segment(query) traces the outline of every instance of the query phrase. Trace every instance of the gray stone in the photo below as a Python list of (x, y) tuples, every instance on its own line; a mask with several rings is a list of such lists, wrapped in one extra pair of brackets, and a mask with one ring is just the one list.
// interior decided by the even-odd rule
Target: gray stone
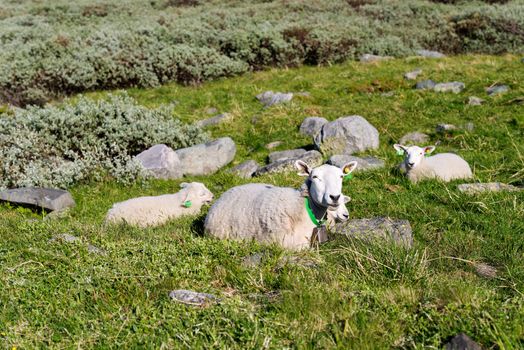
[(269, 143), (266, 145), (265, 146), (266, 149), (270, 150), (278, 147), (284, 143), (281, 141), (275, 141), (270, 143)]
[(296, 266), (306, 268), (316, 268), (319, 266), (319, 262), (312, 259), (312, 258), (305, 256), (293, 256), (283, 255), (279, 260), (278, 265), (277, 263), (277, 268), (282, 268), (287, 265), (290, 266)]
[(310, 93), (306, 91), (301, 91), (303, 92), (296, 92), (295, 95), (297, 96), (306, 97), (310, 97), (311, 95)]
[(241, 265), (246, 268), (254, 268), (260, 266), (264, 257), (264, 253), (257, 253), (250, 255), (243, 258), (242, 261)]
[(445, 350), (482, 350), (481, 346), (474, 341), (469, 337), (463, 333), (459, 333), (459, 334), (452, 338), (445, 346)]
[(157, 144), (135, 156), (135, 158), (142, 166), (145, 169), (155, 178), (160, 179), (177, 179), (182, 177), (183, 175), (179, 158), (175, 151), (169, 147), (163, 144)]
[(217, 297), (211, 294), (205, 293), (201, 293), (189, 290), (174, 290), (169, 293), (169, 297), (174, 300), (181, 303), (190, 305), (201, 306), (214, 302), (221, 301)]
[(334, 155), (329, 158), (327, 163), (339, 167), (341, 167), (348, 163), (352, 161), (357, 161), (358, 165), (354, 172), (358, 172), (382, 168), (385, 166), (385, 161), (372, 157), (366, 157), (362, 158), (354, 156), (348, 155)]
[(278, 151), (270, 153), (268, 157), (269, 163), (271, 163), (275, 162), (279, 160), (294, 158), (298, 158), (305, 154), (307, 151), (304, 149), (294, 149), (290, 150)]
[(328, 123), (329, 122), (325, 118), (313, 116), (312, 117), (308, 117), (304, 119), (301, 125), (299, 130), (301, 134), (302, 134), (314, 137), (320, 130), (324, 124)]
[(464, 90), (465, 86), (465, 84), (461, 82), (449, 82), (445, 83), (439, 83), (434, 86), (434, 91), (439, 92), (452, 92), (456, 94), (459, 93)]
[(223, 113), (207, 119), (197, 121), (195, 124), (200, 127), (203, 128), (214, 125), (217, 125), (230, 119), (231, 119), (231, 114), (227, 113)]
[(429, 135), (419, 132), (410, 132), (412, 133), (405, 134), (399, 141), (400, 144), (406, 144), (421, 145), (427, 143), (429, 140)]
[(487, 278), (489, 279), (498, 277), (497, 276), (497, 270), (496, 268), (485, 263), (479, 263), (481, 262), (477, 263), (474, 263), (475, 270), (477, 274), (481, 277)]
[(388, 56), (382, 56), (370, 54), (365, 54), (360, 57), (360, 62), (367, 63), (377, 62), (380, 61), (389, 60), (393, 58), (394, 57)]
[(416, 51), (417, 55), (428, 58), (441, 58), (446, 57), (444, 54), (437, 51), (425, 50), (418, 50)]
[(269, 107), (275, 105), (275, 104), (279, 104), (291, 101), (293, 97), (293, 93), (283, 93), (270, 91), (266, 91), (266, 92), (260, 94), (255, 97), (266, 107)]
[[(61, 242), (70, 243), (77, 243), (82, 244), (82, 240), (79, 238), (70, 234), (58, 234), (51, 238), (48, 242), (49, 243)], [(90, 244), (87, 244), (87, 249), (88, 253), (92, 254), (103, 255), (107, 255), (106, 251), (100, 248)]]
[(358, 115), (354, 115), (340, 118), (332, 122), (327, 123), (323, 125), (319, 133), (315, 136), (314, 141), (319, 150), (324, 154), (351, 154), (365, 151), (369, 149), (377, 149), (379, 146), (379, 134), (376, 128), (372, 125), (364, 118)]
[(218, 109), (214, 107), (213, 107), (206, 109), (206, 113), (210, 115), (214, 114), (218, 112)]
[(20, 205), (26, 205), (44, 209), (50, 211), (58, 211), (75, 206), (75, 202), (70, 193), (64, 190), (47, 188), (37, 188), (30, 187), (26, 188), (19, 188), (0, 191), (0, 201), (4, 201)]
[(505, 85), (496, 85), (486, 88), (486, 92), (491, 96), (496, 95), (503, 93), (504, 93), (510, 90), (509, 86)]
[(485, 100), (482, 99), (475, 96), (470, 96), (468, 100), (468, 104), (474, 106), (482, 105)]
[(417, 83), (415, 87), (415, 88), (419, 90), (429, 90), (434, 88), (436, 84), (434, 81), (430, 80), (424, 80)]
[(409, 72), (408, 72), (404, 74), (404, 78), (407, 80), (414, 80), (416, 79), (418, 75), (422, 73), (422, 69), (416, 69), (416, 70)]
[(318, 166), (322, 164), (322, 155), (318, 151), (312, 150), (313, 151), (308, 151), (301, 156), (296, 158), (289, 158), (280, 160), (269, 164), (261, 168), (256, 171), (255, 176), (259, 176), (265, 174), (270, 174), (275, 173), (286, 172), (296, 170), (295, 165), (295, 161), (300, 159), (308, 164), (309, 166), (314, 167)]
[(236, 146), (232, 139), (228, 137), (224, 137), (204, 144), (201, 144), (175, 151), (180, 160), (182, 171), (184, 175), (207, 175), (215, 172), (232, 161), (236, 153)]
[(452, 132), (458, 130), (458, 129), (455, 125), (451, 124), (447, 124), (441, 123), (436, 125), (436, 132), (439, 133), (445, 133)]
[(461, 184), (457, 187), (459, 191), (464, 193), (473, 195), (485, 192), (516, 192), (524, 190), (524, 188), (506, 184), (498, 182), (492, 182), (490, 183), (473, 183)]
[(90, 244), (89, 243), (87, 247), (88, 253), (100, 255), (107, 255), (107, 252), (104, 250), (96, 246)]
[(236, 166), (231, 169), (231, 172), (243, 178), (251, 178), (256, 171), (258, 170), (259, 166), (259, 165), (256, 161), (252, 160), (248, 160)]
[(356, 219), (339, 223), (335, 225), (334, 231), (338, 233), (343, 234), (349, 237), (353, 237), (363, 239), (384, 239), (393, 241), (394, 243), (403, 245), (409, 247), (411, 247), (413, 243), (412, 229), (408, 220), (397, 220), (386, 217), (374, 217), (376, 218)]

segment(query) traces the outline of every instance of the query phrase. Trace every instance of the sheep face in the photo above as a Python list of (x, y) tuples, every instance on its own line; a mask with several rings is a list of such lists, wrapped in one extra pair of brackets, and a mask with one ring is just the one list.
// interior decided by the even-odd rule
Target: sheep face
[(181, 183), (180, 187), (187, 190), (188, 194), (186, 200), (197, 201), (205, 204), (209, 203), (213, 200), (214, 196), (212, 192), (208, 190), (204, 184), (196, 182), (189, 183)]
[(346, 203), (347, 203), (351, 200), (350, 197), (343, 195), (344, 201), (344, 203), (339, 205), (337, 208), (329, 208), (327, 212), (328, 217), (331, 218), (336, 221), (339, 222), (347, 221), (349, 218), (349, 213), (345, 204)]
[(407, 147), (399, 144), (395, 144), (394, 147), (397, 152), (403, 152), (404, 156), (404, 163), (407, 169), (413, 169), (420, 165), (424, 158), (426, 156), (430, 154), (435, 150), (435, 146), (425, 146), (427, 147), (411, 146)]
[(299, 160), (295, 164), (301, 176), (308, 176), (308, 182), (309, 196), (314, 203), (325, 208), (336, 208), (342, 203), (343, 199), (341, 191), (343, 178), (354, 170), (358, 163), (354, 161), (345, 165), (341, 168), (326, 164), (312, 169), (304, 162)]

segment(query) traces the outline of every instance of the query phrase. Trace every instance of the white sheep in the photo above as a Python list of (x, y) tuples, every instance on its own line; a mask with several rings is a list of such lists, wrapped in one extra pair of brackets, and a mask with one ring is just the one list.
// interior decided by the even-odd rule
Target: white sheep
[(341, 194), (343, 178), (354, 170), (358, 163), (352, 161), (341, 168), (330, 165), (323, 165), (313, 169), (302, 161), (296, 161), (295, 166), (300, 170), (299, 175), (307, 176), (306, 183), (308, 196), (304, 197), (301, 191), (264, 184), (249, 184), (235, 187), (225, 192), (211, 207), (204, 223), (206, 233), (222, 239), (249, 240), (254, 239), (263, 243), (276, 243), (286, 248), (293, 249), (302, 249), (310, 246), (313, 232), (319, 225), (319, 220), (330, 219), (347, 220), (348, 215), (344, 203), (348, 199)]
[(406, 146), (395, 143), (394, 147), (397, 152), (404, 154), (404, 160), (400, 165), (401, 170), (405, 171), (408, 178), (411, 182), (415, 183), (424, 179), (436, 178), (446, 182), (456, 179), (468, 179), (472, 177), (472, 172), (470, 166), (464, 159), (457, 155), (452, 153), (442, 153), (431, 156), (427, 156), (435, 150), (435, 146), (420, 147), (416, 146)]
[(201, 183), (193, 182), (191, 183), (183, 183), (179, 186), (183, 189), (176, 193), (157, 196), (149, 196), (133, 198), (122, 202), (116, 203), (113, 206), (108, 212), (105, 219), (107, 223), (126, 223), (133, 226), (144, 227), (161, 225), (172, 219), (185, 215), (189, 215), (198, 214), (203, 204), (210, 203), (213, 198), (213, 194)]

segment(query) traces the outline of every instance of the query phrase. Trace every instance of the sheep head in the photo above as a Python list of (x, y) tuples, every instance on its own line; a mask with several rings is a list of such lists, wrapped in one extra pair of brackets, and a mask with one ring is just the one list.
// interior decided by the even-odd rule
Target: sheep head
[(180, 188), (187, 190), (187, 195), (184, 202), (191, 201), (203, 203), (209, 203), (213, 200), (214, 196), (212, 192), (208, 190), (204, 184), (198, 182), (194, 182), (188, 183), (184, 182), (180, 184)]
[(295, 163), (296, 168), (299, 170), (298, 175), (308, 177), (306, 182), (310, 199), (317, 205), (326, 208), (336, 208), (343, 203), (342, 188), (342, 182), (345, 176), (349, 175), (357, 167), (357, 162), (353, 161), (346, 164), (341, 168), (331, 165), (325, 164), (315, 168), (311, 168), (304, 162), (298, 159)]
[(409, 147), (399, 144), (394, 144), (394, 147), (397, 152), (404, 155), (404, 163), (407, 169), (413, 169), (417, 167), (423, 161), (424, 157), (430, 154), (435, 150), (435, 146), (428, 146), (424, 147), (414, 146), (409, 146)]

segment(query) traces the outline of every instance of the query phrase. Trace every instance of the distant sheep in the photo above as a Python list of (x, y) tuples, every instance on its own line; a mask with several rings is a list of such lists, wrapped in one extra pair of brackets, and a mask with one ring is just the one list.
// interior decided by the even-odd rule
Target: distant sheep
[[(234, 187), (223, 194), (211, 207), (204, 223), (206, 233), (222, 239), (249, 240), (254, 239), (263, 243), (276, 243), (286, 248), (293, 249), (302, 249), (310, 246), (313, 231), (318, 225), (318, 221), (326, 218), (331, 221), (347, 219), (348, 215), (344, 203), (348, 199), (341, 194), (343, 178), (354, 170), (358, 163), (352, 161), (341, 168), (330, 165), (323, 165), (313, 169), (302, 161), (296, 161), (295, 166), (300, 170), (299, 175), (306, 176), (307, 196), (303, 196), (300, 191), (290, 188), (277, 187), (265, 184), (250, 184)], [(312, 219), (307, 208), (308, 204), (313, 217)]]
[(107, 212), (106, 219), (106, 223), (126, 223), (133, 226), (144, 227), (161, 225), (172, 219), (185, 215), (193, 215), (199, 213), (203, 204), (210, 203), (213, 198), (213, 194), (201, 183), (194, 182), (190, 183), (183, 183), (179, 186), (183, 189), (174, 194), (169, 194), (157, 196), (138, 197), (114, 204), (112, 208)]
[(435, 150), (435, 146), (420, 147), (416, 146), (405, 146), (395, 143), (394, 147), (398, 152), (404, 154), (404, 161), (400, 164), (401, 169), (405, 171), (408, 178), (411, 182), (415, 183), (424, 179), (428, 179), (435, 178), (447, 182), (456, 179), (467, 179), (472, 178), (472, 172), (470, 166), (464, 159), (457, 155), (452, 153), (442, 153), (427, 157), (430, 154)]

